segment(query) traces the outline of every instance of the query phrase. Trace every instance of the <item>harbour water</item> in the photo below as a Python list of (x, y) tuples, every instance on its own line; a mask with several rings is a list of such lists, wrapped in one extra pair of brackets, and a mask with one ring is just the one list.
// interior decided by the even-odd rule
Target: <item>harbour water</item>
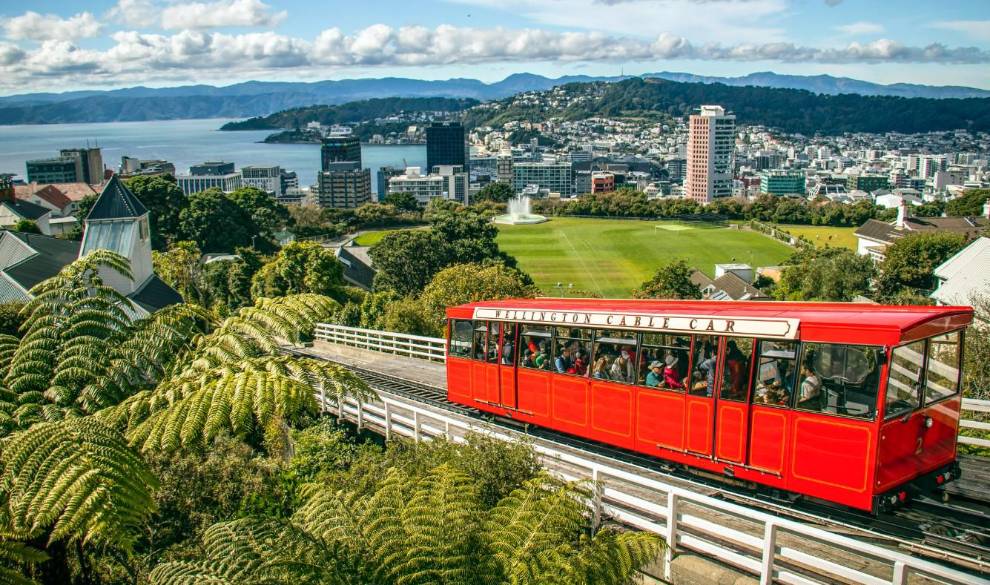
[[(104, 163), (107, 167), (116, 169), (124, 155), (144, 159), (162, 159), (172, 162), (179, 173), (185, 173), (190, 165), (209, 160), (233, 161), (238, 168), (248, 165), (280, 165), (283, 169), (297, 171), (301, 187), (314, 184), (320, 164), (320, 147), (314, 144), (266, 144), (261, 142), (270, 131), (249, 131), (223, 132), (218, 130), (228, 119), (200, 119), (195, 120), (39, 125), (0, 126), (0, 173), (14, 173), (25, 179), (25, 160), (57, 156), (59, 148), (101, 146)], [(362, 165), (371, 169), (373, 192), (377, 184), (377, 169), (382, 166), (425, 166), (425, 145), (362, 145)]]

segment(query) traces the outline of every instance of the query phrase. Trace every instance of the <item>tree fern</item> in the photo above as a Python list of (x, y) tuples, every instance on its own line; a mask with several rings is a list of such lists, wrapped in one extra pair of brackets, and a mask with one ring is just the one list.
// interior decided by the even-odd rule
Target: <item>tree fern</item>
[(25, 576), (23, 569), (47, 560), (48, 555), (41, 551), (19, 542), (4, 539), (0, 534), (0, 585), (36, 585), (36, 581)]
[(155, 505), (150, 494), (157, 482), (143, 460), (129, 448), (119, 433), (89, 417), (82, 417), (51, 423), (39, 423), (8, 438), (3, 445), (4, 470), (0, 482), (0, 498), (12, 533), (29, 539), (50, 532), (50, 540), (77, 540), (128, 548), (133, 541), (134, 529), (150, 515)]

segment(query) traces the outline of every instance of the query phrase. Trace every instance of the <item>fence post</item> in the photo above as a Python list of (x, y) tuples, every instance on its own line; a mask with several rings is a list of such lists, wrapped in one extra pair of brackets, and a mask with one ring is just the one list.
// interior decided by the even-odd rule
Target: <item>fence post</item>
[(358, 433), (362, 430), (363, 416), (363, 403), (359, 400), (357, 403), (357, 422), (356, 420), (357, 428)]
[(907, 566), (901, 561), (896, 561), (894, 567), (892, 581), (892, 585), (905, 585), (907, 582)]
[(678, 515), (678, 500), (675, 492), (669, 490), (667, 501), (667, 519), (666, 528), (664, 536), (667, 544), (664, 554), (663, 564), (664, 566), (664, 579), (669, 582), (673, 580), (672, 571), (672, 563), (676, 550), (677, 529), (676, 531)]
[(598, 466), (592, 468), (592, 484), (593, 489), (592, 502), (593, 513), (592, 522), (592, 533), (597, 532), (601, 524), (602, 512), (603, 487), (601, 481)]
[(421, 429), (420, 418), (418, 410), (413, 410), (414, 426), (414, 439), (417, 444), (420, 440), (421, 434)]
[(392, 427), (390, 404), (388, 401), (384, 401), (385, 417), (385, 437), (386, 441), (389, 441), (391, 436), (391, 425)]
[(774, 565), (776, 550), (776, 537), (777, 527), (775, 523), (768, 520), (765, 524), (763, 548), (761, 564), (760, 585), (772, 585), (774, 576)]

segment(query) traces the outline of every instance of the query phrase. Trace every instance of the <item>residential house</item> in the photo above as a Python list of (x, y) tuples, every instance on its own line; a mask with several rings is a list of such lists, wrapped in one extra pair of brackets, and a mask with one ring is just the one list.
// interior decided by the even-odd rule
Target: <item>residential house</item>
[(939, 305), (970, 305), (977, 296), (990, 297), (990, 237), (980, 237), (935, 269), (934, 274), (938, 281), (937, 289), (929, 296)]
[(858, 242), (857, 250), (860, 255), (868, 255), (878, 262), (883, 261), (885, 248), (898, 239), (912, 233), (935, 232), (948, 232), (962, 234), (969, 239), (974, 239), (990, 226), (990, 205), (985, 206), (982, 217), (913, 217), (910, 210), (911, 204), (902, 199), (896, 220), (891, 223), (870, 219), (855, 231)]

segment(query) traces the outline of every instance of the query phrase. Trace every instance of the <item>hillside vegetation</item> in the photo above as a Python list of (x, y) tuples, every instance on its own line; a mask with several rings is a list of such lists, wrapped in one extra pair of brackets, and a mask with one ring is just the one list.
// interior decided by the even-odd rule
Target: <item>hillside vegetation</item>
[(435, 97), (421, 98), (409, 98), (391, 97), (350, 102), (338, 105), (316, 105), (285, 110), (269, 115), (225, 124), (220, 130), (249, 130), (294, 129), (315, 121), (325, 125), (360, 123), (405, 112), (455, 112), (464, 110), (478, 104), (478, 100)]

